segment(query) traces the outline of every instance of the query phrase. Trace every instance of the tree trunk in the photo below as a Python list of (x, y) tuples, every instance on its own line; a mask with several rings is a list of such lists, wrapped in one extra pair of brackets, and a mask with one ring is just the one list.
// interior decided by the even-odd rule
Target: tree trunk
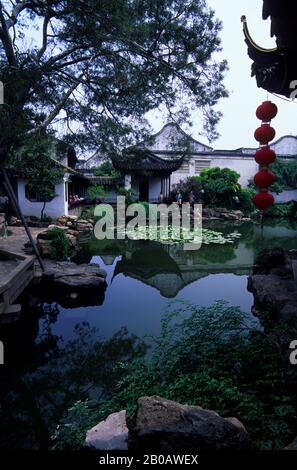
[(41, 211), (41, 222), (43, 220), (45, 207), (46, 206), (46, 202), (44, 201), (42, 210)]

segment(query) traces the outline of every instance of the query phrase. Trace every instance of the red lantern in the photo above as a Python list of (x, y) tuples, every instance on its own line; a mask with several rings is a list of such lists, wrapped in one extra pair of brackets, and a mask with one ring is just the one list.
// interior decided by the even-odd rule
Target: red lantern
[(254, 196), (252, 201), (257, 208), (261, 210), (265, 210), (267, 209), (274, 204), (274, 198), (272, 194), (268, 192), (260, 192)]
[(276, 155), (274, 150), (270, 149), (269, 145), (265, 147), (263, 147), (257, 150), (255, 157), (256, 162), (260, 165), (263, 166), (267, 166), (273, 163), (276, 159)]
[(275, 129), (268, 124), (263, 124), (257, 129), (256, 130), (254, 135), (256, 140), (262, 145), (267, 145), (270, 141), (274, 139), (276, 133)]
[(255, 184), (260, 188), (267, 188), (273, 184), (276, 180), (276, 176), (271, 172), (263, 169), (263, 170), (260, 171), (255, 175), (254, 180)]
[(265, 122), (269, 122), (274, 118), (275, 118), (278, 112), (278, 109), (276, 105), (270, 101), (265, 101), (257, 108), (256, 115), (258, 119)]

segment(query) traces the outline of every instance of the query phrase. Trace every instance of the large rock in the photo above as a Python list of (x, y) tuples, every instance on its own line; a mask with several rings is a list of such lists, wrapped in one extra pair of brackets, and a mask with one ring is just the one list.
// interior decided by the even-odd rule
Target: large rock
[(254, 313), (261, 316), (262, 313), (268, 312), (275, 321), (281, 323), (286, 322), (297, 329), (297, 280), (294, 274), (294, 269), (297, 255), (296, 251), (287, 252), (279, 248), (271, 250), (265, 250), (259, 254), (255, 263), (253, 275), (249, 277), (248, 286), (248, 290), (254, 294), (254, 304), (253, 309)]
[(219, 219), (227, 221), (229, 220), (238, 221), (242, 221), (251, 220), (248, 218), (244, 218), (244, 215), (242, 211), (238, 210), (229, 210), (225, 208), (204, 208), (203, 211), (203, 218), (208, 219)]
[(155, 396), (150, 397), (143, 397), (138, 400), (138, 408), (136, 414), (128, 425), (129, 429), (129, 449), (133, 450), (149, 452), (185, 452), (189, 453), (204, 450), (212, 450), (231, 449), (242, 450), (251, 448), (251, 441), (243, 425), (236, 418), (223, 418), (213, 411), (205, 410), (200, 407), (184, 405)]
[(98, 286), (104, 282), (105, 284), (106, 272), (96, 264), (84, 264), (78, 265), (71, 262), (50, 262), (52, 263), (47, 263), (45, 272), (43, 274), (43, 278), (58, 287), (74, 288), (81, 289), (91, 289)]
[(109, 451), (110, 450), (128, 450), (128, 429), (126, 423), (126, 411), (124, 410), (117, 413), (114, 413), (108, 416), (106, 420), (101, 422), (87, 432), (85, 443), (85, 446), (99, 450)]
[(80, 219), (76, 216), (63, 216), (58, 219), (58, 222), (59, 226), (64, 227), (67, 229), (73, 230), (77, 232), (91, 232), (93, 229), (93, 221), (88, 220)]

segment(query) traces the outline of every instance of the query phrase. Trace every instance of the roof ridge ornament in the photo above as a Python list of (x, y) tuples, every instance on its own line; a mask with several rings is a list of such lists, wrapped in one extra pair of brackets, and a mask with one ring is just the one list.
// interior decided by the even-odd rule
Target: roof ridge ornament
[(264, 48), (258, 45), (252, 38), (250, 34), (247, 22), (247, 19), (245, 15), (242, 15), (241, 17), (241, 21), (243, 24), (243, 31), (247, 42), (249, 46), (255, 49), (260, 52), (267, 53), (274, 53), (278, 51), (278, 48)]

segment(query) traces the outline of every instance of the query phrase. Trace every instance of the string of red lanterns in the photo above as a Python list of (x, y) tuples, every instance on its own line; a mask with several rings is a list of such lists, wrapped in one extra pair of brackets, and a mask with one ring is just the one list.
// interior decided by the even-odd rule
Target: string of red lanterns
[(275, 203), (273, 195), (267, 189), (276, 181), (276, 177), (269, 169), (269, 165), (275, 161), (276, 155), (274, 151), (270, 148), (269, 143), (271, 141), (275, 138), (276, 132), (274, 128), (270, 124), (271, 120), (276, 117), (278, 110), (277, 106), (273, 103), (269, 101), (265, 101), (257, 108), (256, 113), (257, 118), (262, 121), (261, 126), (257, 128), (254, 135), (255, 139), (259, 142), (260, 146), (256, 153), (255, 158), (260, 167), (259, 172), (254, 176), (254, 181), (260, 192), (254, 196), (253, 201), (254, 204), (262, 213)]

